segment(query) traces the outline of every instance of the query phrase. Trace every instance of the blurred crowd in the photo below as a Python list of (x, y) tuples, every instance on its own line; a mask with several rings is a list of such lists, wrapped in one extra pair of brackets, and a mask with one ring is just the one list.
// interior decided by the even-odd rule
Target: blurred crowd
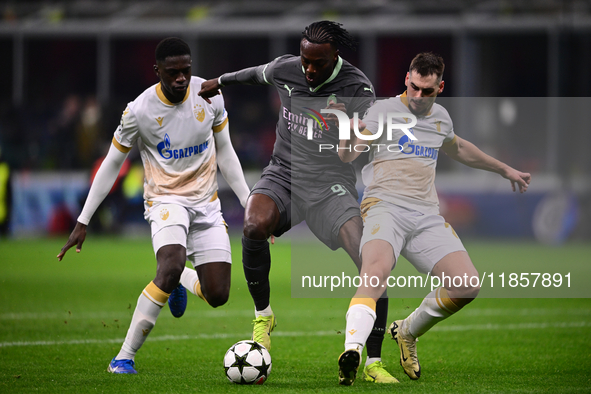
[[(50, 102), (45, 106), (4, 109), (0, 115), (0, 144), (3, 159), (15, 170), (90, 170), (96, 160), (104, 156), (107, 151), (125, 104), (101, 106), (94, 95), (85, 95), (70, 93), (58, 103)], [(274, 126), (271, 121), (266, 122), (266, 128), (259, 123), (268, 109), (253, 101), (240, 111), (242, 115), (229, 117), (236, 131), (232, 134), (234, 145), (246, 168), (262, 168), (268, 161), (274, 141)], [(250, 138), (246, 133), (237, 130), (244, 129), (256, 130), (257, 139)], [(139, 159), (137, 152), (132, 152), (130, 159), (134, 161)]]

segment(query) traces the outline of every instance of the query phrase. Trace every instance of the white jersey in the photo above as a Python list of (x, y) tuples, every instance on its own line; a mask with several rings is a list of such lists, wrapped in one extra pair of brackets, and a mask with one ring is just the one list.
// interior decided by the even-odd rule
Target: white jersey
[[(423, 117), (417, 117), (417, 124), (409, 130), (418, 140), (412, 141), (402, 130), (394, 129), (391, 140), (387, 140), (386, 126), (384, 123), (382, 136), (371, 143), (369, 162), (362, 170), (362, 178), (365, 186), (364, 199), (365, 204), (382, 200), (427, 214), (439, 214), (439, 203), (434, 184), (436, 165), (439, 149), (443, 144), (454, 140), (455, 136), (451, 119), (446, 109), (435, 102), (430, 113)], [(382, 114), (385, 123), (388, 112), (409, 113), (406, 92), (399, 96), (377, 101), (368, 111), (364, 119), (366, 129), (373, 134), (377, 133), (379, 126), (379, 114)], [(394, 117), (392, 123), (410, 123), (410, 119), (405, 117), (398, 118)]]
[(185, 206), (192, 207), (204, 204), (217, 198), (217, 167), (215, 145), (213, 133), (221, 131), (227, 125), (227, 117), (222, 96), (218, 95), (211, 98), (211, 105), (197, 94), (204, 79), (192, 76), (185, 98), (181, 103), (173, 104), (164, 96), (160, 83), (150, 87), (133, 101), (129, 103), (122, 116), (121, 123), (114, 134), (113, 143), (121, 152), (127, 152), (137, 140), (144, 167), (144, 199), (149, 206), (154, 202), (174, 203)]

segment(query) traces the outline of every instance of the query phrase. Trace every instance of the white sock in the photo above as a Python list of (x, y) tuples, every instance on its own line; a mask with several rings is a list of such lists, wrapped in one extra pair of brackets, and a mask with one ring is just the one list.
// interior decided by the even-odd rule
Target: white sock
[(273, 312), (270, 306), (270, 305), (264, 309), (260, 311), (259, 311), (255, 309), (255, 317), (257, 318), (261, 316), (272, 316), (273, 314)]
[(181, 275), (180, 282), (185, 288), (193, 294), (199, 296), (197, 292), (197, 284), (200, 288), (199, 279), (196, 270), (186, 267), (185, 267)]
[(188, 291), (204, 300), (207, 304), (208, 302), (202, 292), (201, 287), (200, 281), (197, 274), (196, 270), (186, 267), (185, 267), (181, 275), (180, 282)]
[[(369, 336), (373, 327), (376, 317), (375, 310), (366, 304), (358, 303), (349, 306), (346, 316), (346, 329), (345, 350), (354, 348), (358, 348), (361, 353), (362, 351), (367, 339)], [(351, 303), (356, 302), (354, 298)], [(375, 309), (375, 301), (373, 304)]]
[(368, 357), (366, 360), (365, 366), (372, 364), (377, 361), (381, 361), (381, 357)]
[(427, 295), (418, 308), (409, 315), (405, 320), (403, 330), (408, 330), (409, 334), (416, 338), (420, 337), (436, 324), (450, 316), (461, 309), (451, 301), (445, 288), (439, 287)]
[(139, 298), (125, 340), (119, 353), (115, 359), (119, 360), (124, 359), (134, 359), (136, 353), (141, 347), (154, 326), (157, 318), (163, 306), (167, 301), (169, 294), (163, 292), (152, 282), (143, 290)]

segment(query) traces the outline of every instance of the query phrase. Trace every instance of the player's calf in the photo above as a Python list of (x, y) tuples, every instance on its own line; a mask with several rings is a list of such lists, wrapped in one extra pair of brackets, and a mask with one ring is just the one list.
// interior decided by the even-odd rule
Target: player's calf
[(447, 254), (433, 267), (431, 275), (440, 279), (440, 286), (446, 290), (447, 296), (458, 309), (466, 305), (476, 298), (480, 289), (479, 274), (466, 251), (458, 251)]
[(456, 287), (446, 288), (450, 299), (457, 307), (461, 308), (473, 301), (478, 295), (480, 290), (480, 286)]

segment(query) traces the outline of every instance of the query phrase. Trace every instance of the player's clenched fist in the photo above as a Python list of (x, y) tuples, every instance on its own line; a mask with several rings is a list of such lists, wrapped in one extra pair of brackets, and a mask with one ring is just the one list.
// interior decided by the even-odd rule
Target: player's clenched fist
[(209, 98), (220, 94), (219, 90), (220, 86), (218, 82), (218, 79), (211, 79), (202, 83), (201, 88), (201, 89), (198, 93), (198, 95), (204, 98), (207, 102), (211, 104), (211, 100), (210, 102)]

